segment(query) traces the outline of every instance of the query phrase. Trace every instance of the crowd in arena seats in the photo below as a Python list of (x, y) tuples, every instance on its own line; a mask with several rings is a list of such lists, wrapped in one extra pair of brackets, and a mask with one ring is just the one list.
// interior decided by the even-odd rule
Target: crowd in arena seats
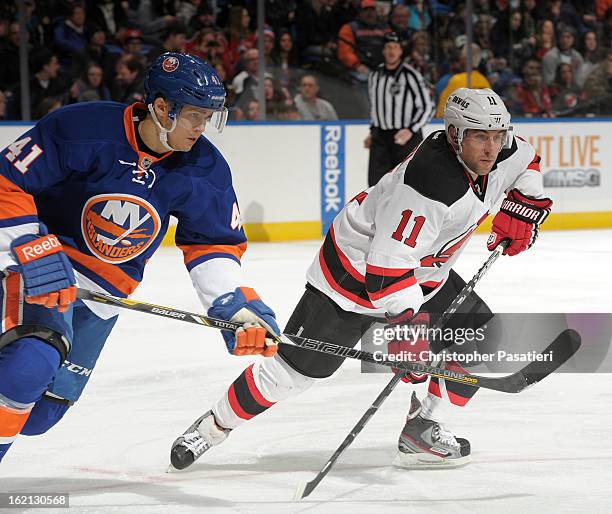
[[(226, 86), (231, 117), (236, 120), (259, 119), (258, 90), (259, 52), (257, 48), (256, 0), (218, 0), (213, 4), (205, 0), (25, 0), (29, 72), (30, 110), (34, 120), (61, 106), (77, 102), (111, 100), (127, 103), (143, 99), (143, 74), (149, 64), (166, 51), (194, 53), (214, 66)], [(266, 70), (263, 88), (266, 104), (266, 120), (319, 120), (369, 117), (363, 93), (369, 72), (381, 63), (385, 33), (394, 31), (404, 40), (404, 59), (422, 74), (439, 108), (453, 88), (466, 84), (467, 46), (464, 0), (265, 0), (266, 23), (263, 35)], [(501, 95), (514, 115), (542, 117), (612, 115), (612, 0), (473, 0), (472, 85), (492, 88)], [(20, 25), (17, 21), (17, 1), (0, 2), (0, 119), (21, 119), (20, 63), (19, 58)]]

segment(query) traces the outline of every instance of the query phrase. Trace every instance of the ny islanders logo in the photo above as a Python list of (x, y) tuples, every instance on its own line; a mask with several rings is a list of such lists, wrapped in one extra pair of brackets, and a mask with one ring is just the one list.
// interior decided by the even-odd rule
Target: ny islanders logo
[(126, 194), (105, 194), (92, 197), (83, 207), (81, 224), (83, 236), (88, 248), (98, 259), (111, 264), (118, 264), (131, 260), (147, 249), (159, 233), (161, 223), (157, 212), (150, 203), (141, 198)]
[(179, 66), (179, 62), (178, 58), (172, 56), (164, 59), (162, 63), (162, 69), (166, 72), (170, 73), (175, 71)]

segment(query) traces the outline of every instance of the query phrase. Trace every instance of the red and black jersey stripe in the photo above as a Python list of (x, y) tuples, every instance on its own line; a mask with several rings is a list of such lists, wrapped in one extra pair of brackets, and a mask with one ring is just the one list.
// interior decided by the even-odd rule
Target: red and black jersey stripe
[(420, 283), (421, 291), (422, 289), (423, 296), (426, 296), (436, 289), (441, 285), (443, 281), (428, 281), (426, 282)]
[(338, 246), (335, 240), (334, 230), (332, 225), (327, 235), (319, 254), (319, 262), (324, 275), (329, 285), (338, 293), (357, 304), (367, 308), (375, 309), (366, 290), (365, 277), (354, 268), (347, 257)]
[(414, 276), (414, 269), (394, 269), (374, 266), (367, 263), (365, 279), (366, 289), (371, 300), (375, 301), (383, 297), (416, 284), (416, 279)]

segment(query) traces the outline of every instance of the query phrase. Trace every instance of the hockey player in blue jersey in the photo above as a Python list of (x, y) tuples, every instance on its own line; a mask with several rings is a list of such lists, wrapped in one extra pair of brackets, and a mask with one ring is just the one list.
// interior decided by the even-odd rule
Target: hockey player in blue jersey
[(0, 461), (19, 434), (40, 435), (56, 424), (81, 394), (118, 316), (114, 308), (76, 300), (76, 286), (124, 297), (130, 295), (142, 279), (145, 264), (161, 243), (172, 215), (178, 219), (176, 242), (184, 254), (184, 261), (198, 295), (210, 315), (245, 324), (236, 334), (223, 333), (229, 352), (235, 355), (272, 355), (277, 351), (270, 334), (279, 332), (273, 312), (251, 288), (242, 287), (240, 259), (247, 246), (229, 167), (220, 152), (201, 134), (206, 129), (222, 130), (227, 118), (224, 87), (214, 70), (196, 57), (168, 52), (158, 58), (145, 77), (145, 104), (126, 105), (109, 102), (77, 104), (52, 112), (0, 153), (0, 262), (2, 323), (0, 341)]

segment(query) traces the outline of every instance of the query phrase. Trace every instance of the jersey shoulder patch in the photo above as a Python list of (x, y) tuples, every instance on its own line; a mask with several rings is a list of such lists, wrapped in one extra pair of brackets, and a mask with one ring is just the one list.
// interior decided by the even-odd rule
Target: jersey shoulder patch
[(412, 188), (422, 195), (432, 200), (440, 202), (450, 206), (464, 196), (469, 187), (469, 182), (459, 162), (448, 145), (444, 131), (438, 131), (433, 133), (424, 140), (412, 158), (407, 164), (404, 173), (404, 183)]

